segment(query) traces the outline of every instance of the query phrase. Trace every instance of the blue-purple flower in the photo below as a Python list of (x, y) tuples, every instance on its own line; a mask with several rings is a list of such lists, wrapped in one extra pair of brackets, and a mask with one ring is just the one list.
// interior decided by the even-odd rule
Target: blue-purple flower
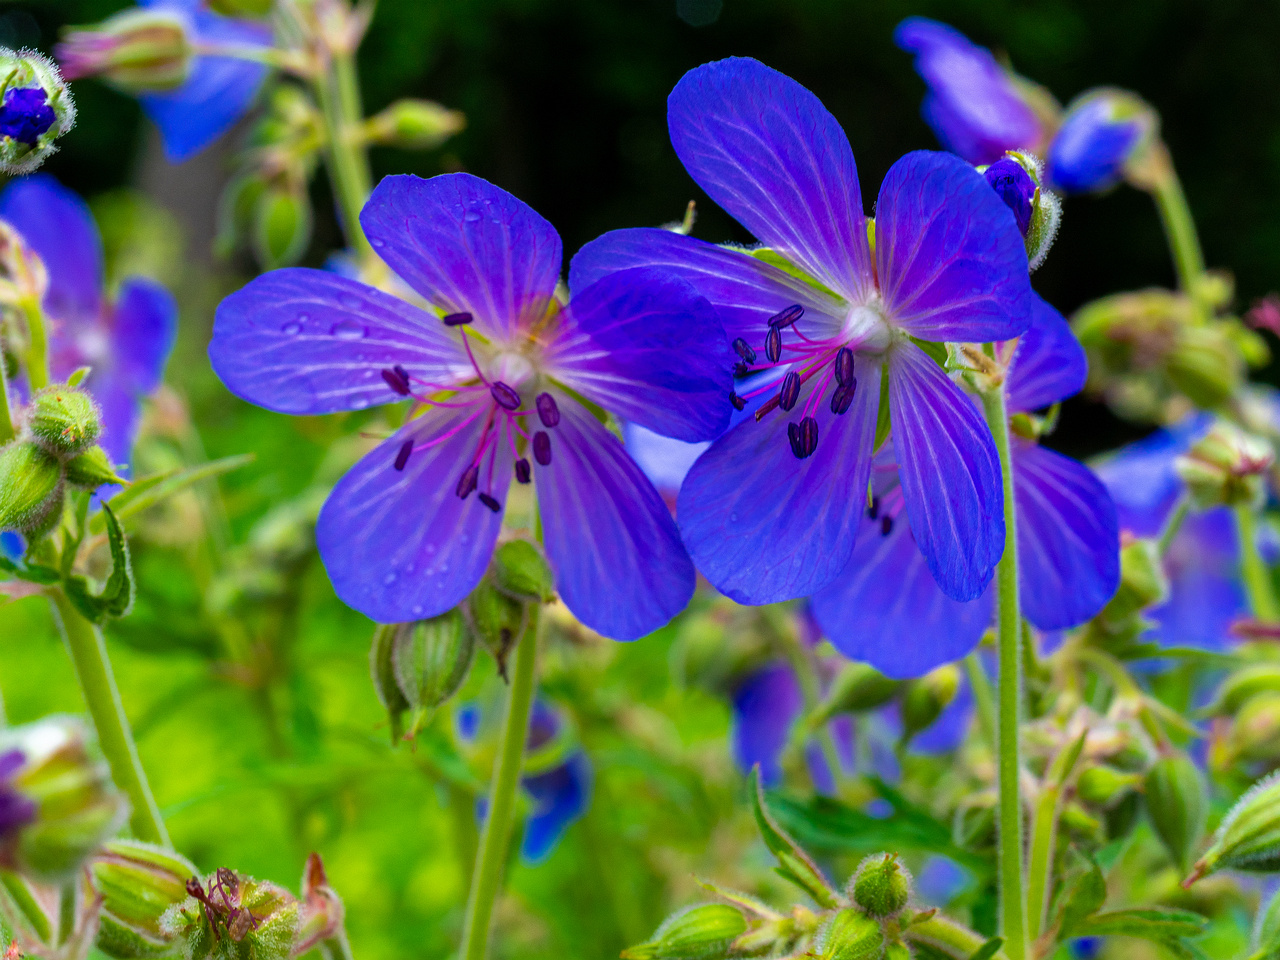
[(685, 282), (653, 270), (628, 270), (589, 284), (573, 282), (570, 302), (557, 296), (562, 244), (553, 227), (520, 200), (477, 177), (455, 173), (426, 180), (401, 175), (381, 181), (360, 217), (374, 250), (432, 307), (429, 311), (356, 281), (322, 271), (284, 268), (258, 278), (221, 303), (209, 352), (216, 372), (236, 395), (281, 413), (320, 414), (412, 399), (416, 415), (356, 465), (337, 485), (318, 516), (317, 545), (340, 598), (377, 621), (404, 621), (442, 614), (466, 597), (485, 571), (497, 538), (510, 484), (536, 481), (543, 540), (560, 597), (584, 624), (608, 636), (628, 640), (655, 630), (685, 606), (694, 588), (695, 572), (664, 501), (597, 415), (597, 406), (658, 432), (688, 440), (707, 439), (724, 429), (730, 410), (729, 349), (712, 307)]
[(894, 32), (895, 44), (916, 57), (916, 69), (929, 88), (922, 106), (922, 115), (944, 147), (975, 165), (993, 164), (1010, 150), (1040, 151), (1046, 132), (1025, 91), (1029, 85), (999, 64), (987, 49), (975, 45), (952, 27), (929, 19), (913, 16), (901, 22)]
[(12, 224), (44, 262), (50, 282), (42, 304), (48, 329), (51, 376), (60, 381), (82, 366), (93, 368), (84, 385), (101, 407), (103, 430), (101, 444), (115, 464), (128, 465), (137, 428), (142, 399), (158, 387), (176, 336), (177, 306), (171, 294), (156, 282), (140, 277), (125, 278), (113, 300), (106, 297), (101, 242), (95, 222), (84, 201), (48, 175), (39, 175), (11, 182), (0, 195), (0, 218)]
[(1053, 189), (1066, 193), (1094, 192), (1107, 189), (1117, 184), (1124, 176), (1126, 164), (1146, 145), (1155, 128), (1154, 112), (1134, 95), (1119, 90), (1101, 89), (1086, 93), (1070, 105), (1048, 149), (1046, 164), (1046, 179)]
[[(844, 655), (869, 662), (890, 677), (916, 677), (943, 663), (958, 660), (974, 648), (992, 619), (992, 592), (970, 602), (958, 602), (944, 593), (929, 572), (910, 528), (899, 516), (906, 505), (890, 448), (878, 456), (872, 483), (874, 498), (861, 523), (863, 530), (844, 573), (812, 598), (812, 612), (828, 638)], [(1103, 484), (1087, 467), (1015, 434), (1011, 442), (1017, 510), (1021, 605), (1027, 620), (1044, 631), (1077, 625), (1097, 613), (1113, 595), (1119, 583), (1119, 543), (1115, 508)], [(1031, 327), (1016, 343), (1007, 382), (1007, 403), (1010, 414), (1040, 409), (1080, 391), (1086, 376), (1086, 357), (1061, 314), (1039, 299)]]
[(765, 244), (755, 251), (713, 245), (662, 229), (621, 229), (590, 243), (575, 259), (570, 279), (582, 286), (623, 268), (654, 267), (687, 280), (715, 305), (736, 351), (742, 392), (734, 404), (754, 411), (699, 458), (682, 487), (677, 509), (682, 536), (700, 570), (717, 588), (739, 602), (762, 604), (808, 595), (832, 581), (849, 560), (865, 502), (883, 380), (897, 441), (910, 524), (938, 582), (954, 597), (967, 599), (980, 595), (1004, 546), (999, 468), (990, 434), (973, 404), (914, 341), (1003, 341), (1025, 330), (1032, 300), (1023, 241), (1012, 213), (972, 167), (948, 154), (916, 152), (895, 163), (881, 187), (871, 243), (852, 151), (843, 130), (812, 93), (785, 76), (751, 59), (728, 59), (686, 73), (669, 98), (669, 127), (676, 152), (699, 186)]

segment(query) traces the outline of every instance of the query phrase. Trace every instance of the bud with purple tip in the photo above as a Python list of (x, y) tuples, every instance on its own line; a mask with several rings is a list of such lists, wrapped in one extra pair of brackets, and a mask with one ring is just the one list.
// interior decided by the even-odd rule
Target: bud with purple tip
[(36, 169), (56, 148), (55, 141), (72, 128), (75, 118), (75, 106), (63, 77), (53, 62), (32, 50), (16, 51), (0, 46), (0, 172), (12, 175), (26, 174)]
[(1045, 187), (1042, 166), (1031, 154), (1011, 152), (983, 170), (987, 182), (1013, 213), (1026, 247), (1030, 270), (1035, 271), (1044, 260), (1056, 236), (1061, 216), (1061, 205), (1057, 196)]
[(1117, 184), (1125, 175), (1127, 166), (1142, 156), (1155, 137), (1158, 124), (1154, 110), (1136, 95), (1122, 90), (1106, 88), (1085, 93), (1069, 106), (1062, 123), (1048, 149), (1047, 178), (1053, 189), (1068, 193), (1092, 192), (1105, 190)]
[(55, 52), (69, 79), (96, 76), (130, 94), (175, 90), (187, 80), (194, 56), (193, 42), (186, 20), (170, 9), (130, 9), (120, 12), (94, 27), (68, 30)]

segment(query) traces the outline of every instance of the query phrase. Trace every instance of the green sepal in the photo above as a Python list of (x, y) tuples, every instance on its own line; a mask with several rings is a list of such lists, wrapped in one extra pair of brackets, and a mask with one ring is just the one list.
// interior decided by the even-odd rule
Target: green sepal
[(391, 742), (393, 746), (399, 741), (403, 733), (403, 714), (411, 707), (396, 681), (393, 659), (395, 638), (398, 631), (399, 624), (379, 624), (375, 626), (370, 652), (370, 670), (376, 694), (388, 714)]
[(123, 617), (129, 612), (133, 602), (135, 587), (126, 539), (120, 524), (108, 503), (102, 504), (112, 561), (112, 570), (99, 593), (93, 593), (88, 578), (78, 575), (67, 577), (64, 581), (64, 588), (68, 598), (81, 614), (93, 623), (101, 624), (109, 619)]
[(768, 809), (760, 779), (759, 765), (755, 765), (749, 775), (748, 789), (756, 822), (766, 845), (779, 861), (776, 872), (806, 892), (824, 909), (833, 909), (840, 906), (840, 898), (828, 883), (818, 867), (796, 842), (778, 826)]

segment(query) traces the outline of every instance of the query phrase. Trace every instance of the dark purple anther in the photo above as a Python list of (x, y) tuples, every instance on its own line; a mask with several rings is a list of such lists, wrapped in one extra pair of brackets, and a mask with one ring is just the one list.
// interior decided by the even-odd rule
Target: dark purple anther
[(1030, 229), (1033, 212), (1033, 204), (1037, 188), (1035, 182), (1019, 162), (1006, 156), (986, 169), (984, 176), (988, 183), (1002, 200), (1013, 212), (1021, 234), (1025, 237)]
[(785, 411), (790, 411), (797, 401), (801, 385), (799, 376), (792, 370), (784, 378), (779, 394), (779, 406)]
[(394, 464), (394, 469), (402, 472), (414, 450), (414, 441), (408, 438), (401, 446), (397, 454)]
[(481, 503), (493, 512), (498, 513), (501, 508), (500, 502), (495, 498), (489, 494), (485, 493), (480, 493), (478, 497)]
[[(817, 447), (819, 433), (817, 421), (812, 417), (803, 417), (798, 427), (798, 449), (796, 453), (798, 458), (803, 459), (812, 455)], [(797, 445), (793, 443), (793, 450)]]
[(515, 462), (514, 468), (517, 481), (523, 484), (528, 484), (531, 479), (531, 467), (529, 462), (526, 458), (521, 458)]
[(500, 406), (509, 411), (513, 411), (519, 408), (521, 401), (519, 394), (508, 385), (500, 381), (495, 381), (490, 387), (491, 394), (495, 402)]
[(469, 324), (473, 319), (473, 315), (469, 312), (458, 312), (445, 315), (442, 319), (444, 324), (450, 327)]
[(847, 347), (841, 347), (835, 356), (834, 367), (835, 377), (840, 385), (848, 385), (854, 378), (854, 358), (853, 351)]
[(784, 328), (794, 323), (803, 315), (804, 311), (803, 306), (794, 304), (773, 315), (768, 322), (771, 327), (778, 329)]
[(560, 414), (556, 401), (551, 394), (545, 392), (538, 395), (536, 399), (536, 406), (539, 417), (544, 426), (548, 428), (555, 428), (560, 421)]
[(782, 344), (780, 328), (771, 326), (765, 340), (765, 352), (768, 359), (772, 362), (777, 363), (780, 357)]
[(753, 364), (756, 359), (756, 352), (750, 346), (744, 338), (739, 337), (734, 340), (732, 344), (733, 348), (746, 364)]
[(463, 473), (458, 482), (456, 489), (456, 493), (458, 497), (464, 499), (477, 488), (479, 469), (478, 465), (472, 465)]
[(381, 376), (390, 388), (400, 396), (407, 396), (410, 392), (408, 375), (401, 366), (381, 370)]
[(0, 136), (8, 136), (19, 142), (32, 146), (36, 145), (40, 136), (47, 132), (57, 119), (54, 110), (49, 106), (46, 91), (39, 87), (29, 88), (10, 88), (5, 92), (0, 109)]
[(850, 407), (855, 395), (857, 383), (856, 379), (850, 383), (840, 387), (833, 393), (830, 405), (831, 412), (838, 415), (844, 415)]
[(882, 536), (887, 536), (892, 531), (894, 522), (892, 516), (886, 515), (881, 518), (881, 532)]
[(879, 497), (872, 497), (868, 510), (868, 515), (869, 519), (875, 520), (879, 514), (880, 502)]
[(734, 408), (739, 411), (743, 410), (745, 407), (745, 400), (736, 394), (736, 392), (731, 391), (730, 397), (730, 401)]
[(551, 443), (549, 435), (543, 431), (539, 431), (534, 436), (532, 444), (535, 459), (541, 465), (546, 466), (550, 464), (552, 458)]
[(734, 364), (733, 373), (735, 377), (740, 378), (747, 376), (751, 371), (751, 369), (747, 363), (740, 361)]
[(787, 431), (789, 441), (793, 454), (799, 459), (803, 459), (804, 456), (801, 451), (800, 438), (800, 431), (798, 425), (793, 422), (788, 424)]

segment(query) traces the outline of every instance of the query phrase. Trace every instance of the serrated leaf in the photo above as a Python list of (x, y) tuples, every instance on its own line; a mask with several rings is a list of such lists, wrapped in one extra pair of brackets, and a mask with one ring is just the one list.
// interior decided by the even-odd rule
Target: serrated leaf
[(817, 866), (803, 849), (786, 833), (780, 828), (768, 810), (759, 776), (759, 765), (753, 767), (749, 779), (748, 788), (756, 821), (766, 844), (779, 862), (776, 872), (805, 891), (823, 908), (833, 909), (840, 905), (839, 899)]
[[(120, 521), (124, 521), (146, 509), (200, 482), (230, 472), (255, 460), (255, 454), (249, 453), (229, 457), (181, 470), (171, 471), (134, 481), (131, 486), (104, 503), (110, 503)], [(97, 536), (106, 530), (104, 517), (100, 513), (90, 521), (90, 531)]]
[(93, 594), (88, 578), (76, 575), (64, 579), (64, 589), (68, 598), (81, 614), (93, 623), (100, 624), (108, 619), (122, 617), (128, 613), (134, 599), (134, 584), (126, 539), (118, 520), (108, 504), (102, 503), (102, 514), (106, 528), (112, 559), (112, 570), (101, 591)]

